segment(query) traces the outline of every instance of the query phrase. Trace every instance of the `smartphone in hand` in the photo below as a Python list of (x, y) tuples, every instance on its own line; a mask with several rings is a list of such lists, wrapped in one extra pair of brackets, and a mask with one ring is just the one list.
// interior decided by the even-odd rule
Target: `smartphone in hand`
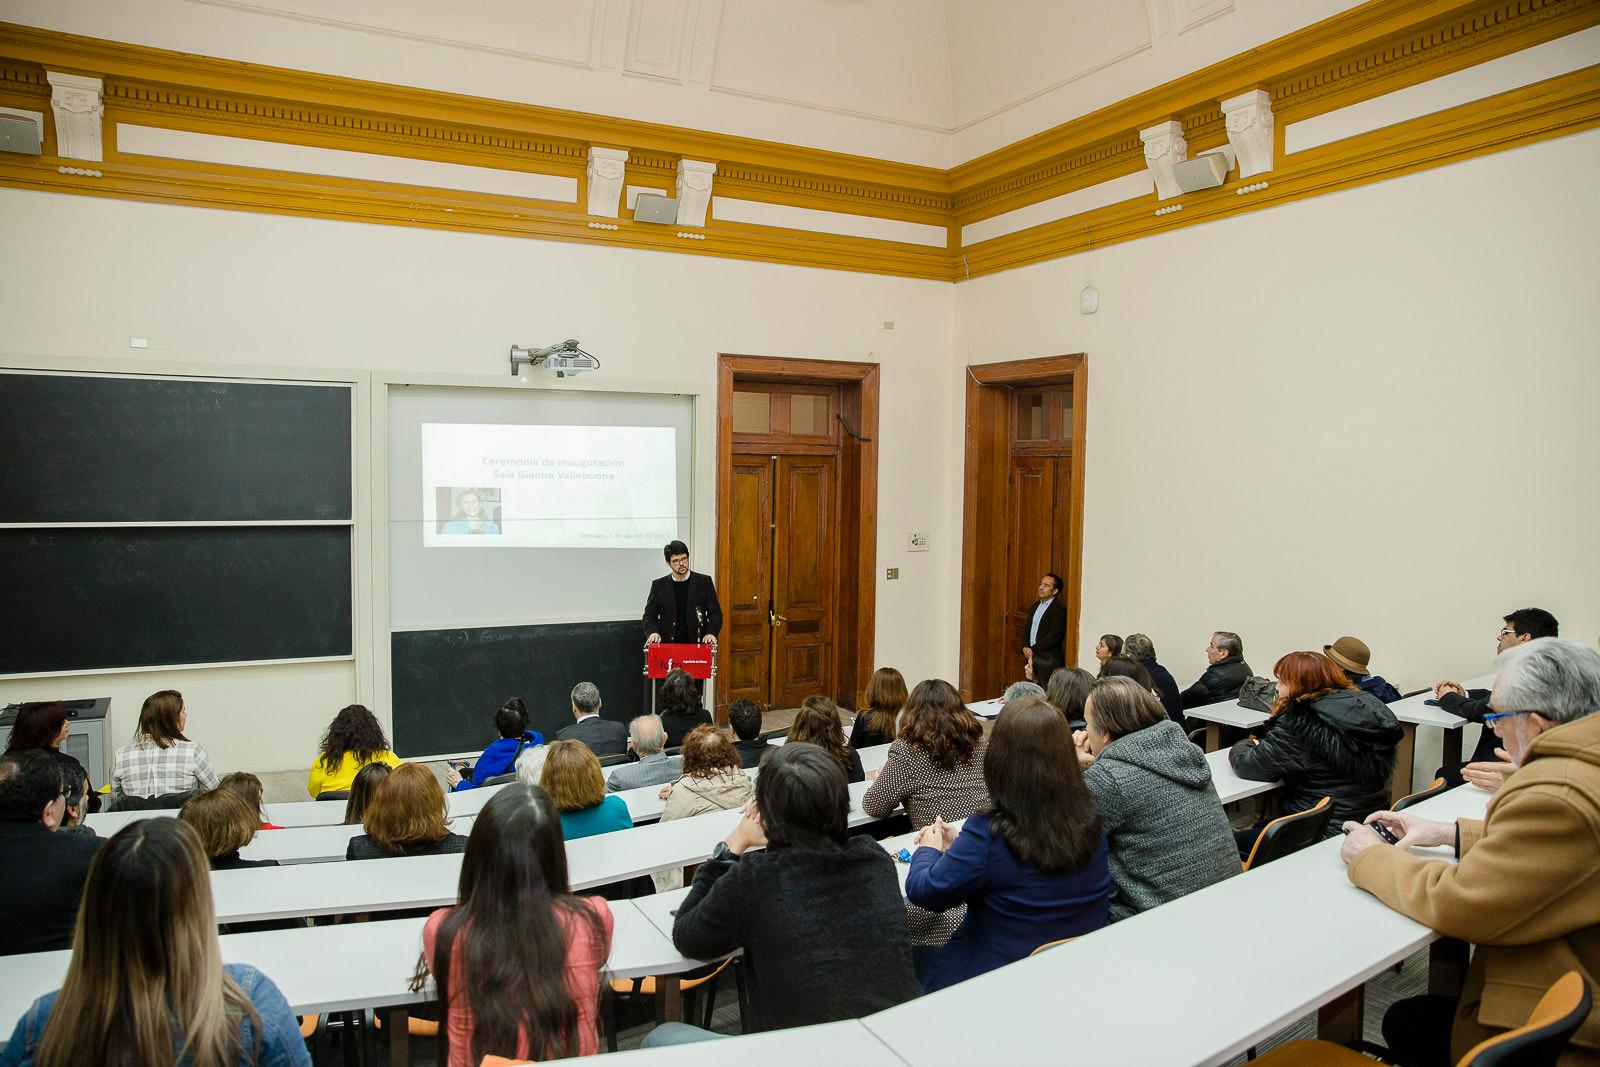
[(1367, 823), (1370, 827), (1378, 836), (1391, 845), (1398, 844), (1399, 839), (1388, 826), (1380, 822)]

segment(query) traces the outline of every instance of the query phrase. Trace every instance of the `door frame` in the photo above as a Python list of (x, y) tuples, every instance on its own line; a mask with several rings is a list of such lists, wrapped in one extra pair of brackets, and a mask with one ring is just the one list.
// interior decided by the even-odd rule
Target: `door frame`
[[(839, 555), (835, 649), (835, 691), (828, 696), (856, 708), (874, 669), (875, 632), (879, 391), (879, 364), (842, 361), (742, 355), (719, 353), (717, 368), (716, 432), (717, 448), (716, 477), (717, 554), (715, 578), (720, 589), (726, 585), (732, 533), (724, 518), (731, 513), (732, 397), (737, 380), (839, 385), (841, 414), (865, 440), (842, 433), (839, 450)], [(723, 670), (723, 649), (718, 645), (718, 671)], [(718, 699), (717, 720), (725, 719), (725, 710)]]
[(1003, 646), (1005, 618), (1015, 606), (1005, 603), (1006, 524), (1009, 519), (1007, 488), (1010, 454), (1010, 391), (1013, 387), (1071, 384), (1073, 403), (1072, 447), (1070, 461), (1071, 492), (1068, 518), (1069, 558), (1058, 563), (1065, 568), (1067, 625), (1066, 665), (1076, 665), (1080, 625), (1086, 436), (1087, 355), (1081, 353), (966, 366), (966, 417), (959, 662), (959, 686), (965, 700), (984, 699), (998, 694), (972, 692), (977, 663)]

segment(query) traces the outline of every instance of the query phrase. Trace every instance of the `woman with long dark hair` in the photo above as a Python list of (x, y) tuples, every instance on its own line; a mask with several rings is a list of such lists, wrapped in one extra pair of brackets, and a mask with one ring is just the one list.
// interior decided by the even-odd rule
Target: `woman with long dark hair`
[(519, 782), (505, 786), (488, 801), (475, 822), (462, 863), (458, 905), (433, 912), (423, 930), (423, 950), (412, 988), (421, 990), (430, 972), (435, 978), (445, 1025), (440, 1028), (440, 1059), (452, 1067), (470, 1067), (489, 1055), (543, 1059), (596, 1054), (599, 1048), (596, 1020), (600, 971), (609, 956), (613, 918), (607, 902), (599, 897), (571, 895), (559, 813), (545, 791)]
[(852, 750), (892, 743), (897, 735), (897, 720), (908, 698), (908, 690), (901, 672), (891, 666), (876, 669), (865, 690), (863, 705), (854, 719), (848, 741)]
[(95, 791), (81, 762), (61, 749), (68, 735), (68, 708), (62, 701), (24, 703), (19, 710), (5, 748), (5, 753), (39, 750), (44, 751), (60, 763), (70, 782), (79, 782), (88, 801), (87, 812), (101, 811), (101, 799)]
[[(1230, 765), (1243, 778), (1255, 781), (1283, 781), (1283, 788), (1277, 793), (1279, 814), (1291, 814), (1312, 808), (1324, 795), (1331, 798), (1332, 815), (1324, 837), (1338, 836), (1345, 821), (1363, 822), (1366, 816), (1387, 806), (1389, 783), (1402, 730), (1392, 712), (1380, 700), (1354, 686), (1340, 668), (1320, 652), (1300, 651), (1284, 655), (1273, 667), (1279, 690), (1263, 738), (1239, 741), (1229, 753)], [(1260, 826), (1236, 833), (1241, 855), (1247, 856), (1259, 834)]]
[(709, 712), (704, 708), (693, 678), (680, 668), (669, 672), (661, 687), (657, 703), (657, 713), (665, 730), (667, 749), (681, 746), (688, 733), (698, 726), (712, 724), (713, 720)]
[(805, 698), (792, 723), (786, 741), (810, 743), (822, 748), (839, 761), (850, 783), (865, 781), (865, 774), (859, 754), (846, 742), (839, 708), (831, 698), (816, 695)]
[(1034, 698), (1013, 702), (996, 721), (982, 768), (990, 797), (983, 810), (969, 817), (959, 833), (941, 819), (926, 827), (918, 837), (905, 885), (908, 902), (938, 912), (965, 902), (966, 918), (934, 960), (923, 980), (925, 991), (943, 988), (1025, 957), (1042, 944), (1087, 933), (1107, 924), (1110, 881), (1106, 843), (1095, 801), (1082, 781), (1070, 728), (1057, 710), (1045, 700)]
[(153, 694), (144, 701), (132, 743), (119, 748), (115, 754), (111, 785), (113, 802), (129, 797), (147, 799), (216, 788), (219, 779), (204, 748), (186, 737), (187, 709), (181, 693), (175, 690), (164, 690)]
[(985, 743), (981, 723), (949, 682), (933, 679), (920, 682), (908, 697), (898, 738), (891, 744), (884, 764), (863, 796), (862, 807), (870, 817), (886, 818), (898, 807), (903, 805), (914, 829), (920, 829), (939, 818), (951, 821), (964, 818), (979, 809), (988, 799), (982, 768)]
[(363, 767), (356, 775), (352, 782), (347, 800), (343, 825), (354, 825), (363, 823), (365, 813), (372, 801), (380, 784), (387, 779), (392, 769), (387, 763), (375, 762)]
[(178, 819), (160, 818), (135, 821), (109, 839), (93, 860), (84, 889), (69, 967), (61, 989), (37, 1000), (17, 1024), (0, 1062), (48, 1067), (76, 1067), (87, 1064), (152, 1064), (181, 1062), (192, 1067), (309, 1067), (311, 1061), (285, 998), (269, 978), (249, 965), (221, 962), (207, 862), (195, 831)]
[(370, 763), (381, 762), (393, 768), (403, 762), (390, 750), (388, 740), (378, 718), (364, 705), (354, 704), (340, 710), (322, 738), (319, 755), (310, 768), (307, 785), (308, 794), (314, 799), (324, 792), (350, 791), (357, 772)]

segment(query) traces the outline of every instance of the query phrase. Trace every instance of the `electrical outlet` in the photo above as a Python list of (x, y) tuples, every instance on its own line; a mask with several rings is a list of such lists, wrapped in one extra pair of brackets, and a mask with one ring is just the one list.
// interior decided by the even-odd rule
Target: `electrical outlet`
[(898, 580), (899, 576), (899, 568), (890, 567), (886, 569), (886, 580)]

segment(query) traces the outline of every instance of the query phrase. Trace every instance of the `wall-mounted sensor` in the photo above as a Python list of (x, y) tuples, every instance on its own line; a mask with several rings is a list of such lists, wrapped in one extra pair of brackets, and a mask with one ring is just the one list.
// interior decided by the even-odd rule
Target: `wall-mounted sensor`
[(1083, 288), (1080, 294), (1080, 313), (1087, 315), (1096, 313), (1099, 305), (1099, 291), (1094, 285), (1088, 285)]

